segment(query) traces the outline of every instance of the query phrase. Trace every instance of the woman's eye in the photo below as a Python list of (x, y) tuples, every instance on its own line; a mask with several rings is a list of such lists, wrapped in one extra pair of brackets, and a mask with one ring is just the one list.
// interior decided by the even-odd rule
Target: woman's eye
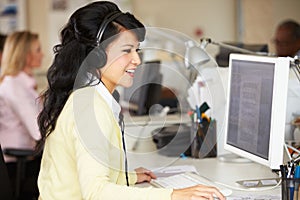
[(123, 50), (123, 52), (130, 53), (131, 51), (131, 49), (127, 49)]
[[(124, 49), (123, 52), (127, 53), (131, 53), (133, 49)], [(141, 52), (141, 48), (140, 50), (139, 48), (135, 50), (137, 53)]]

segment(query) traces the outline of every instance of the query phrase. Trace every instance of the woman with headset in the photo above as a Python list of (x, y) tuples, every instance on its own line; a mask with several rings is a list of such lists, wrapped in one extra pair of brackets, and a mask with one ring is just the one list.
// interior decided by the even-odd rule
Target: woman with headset
[(201, 185), (179, 190), (156, 188), (147, 188), (127, 187), (134, 184), (149, 181), (156, 176), (152, 172), (143, 168), (139, 168), (132, 172), (127, 171), (126, 151), (123, 134), (123, 123), (119, 123), (120, 106), (111, 95), (117, 86), (131, 87), (133, 81), (134, 71), (141, 61), (138, 55), (139, 43), (145, 39), (145, 27), (133, 15), (121, 12), (115, 4), (105, 1), (90, 3), (74, 12), (61, 33), (61, 43), (55, 47), (55, 57), (47, 75), (49, 87), (41, 97), (44, 101), (44, 106), (38, 120), (42, 138), (39, 144), (39, 149), (43, 148), (43, 154), (38, 183), (41, 199), (141, 199), (198, 199), (213, 199), (213, 194), (224, 200), (224, 196), (215, 188)]

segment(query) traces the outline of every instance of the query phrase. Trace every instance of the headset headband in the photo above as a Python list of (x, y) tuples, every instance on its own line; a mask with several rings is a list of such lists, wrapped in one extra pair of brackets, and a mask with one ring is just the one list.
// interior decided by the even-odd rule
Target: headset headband
[(102, 37), (107, 26), (107, 25), (123, 13), (119, 11), (114, 11), (116, 12), (113, 12), (107, 15), (104, 19), (100, 26), (99, 30), (97, 34), (97, 45), (100, 45), (100, 40), (101, 42)]

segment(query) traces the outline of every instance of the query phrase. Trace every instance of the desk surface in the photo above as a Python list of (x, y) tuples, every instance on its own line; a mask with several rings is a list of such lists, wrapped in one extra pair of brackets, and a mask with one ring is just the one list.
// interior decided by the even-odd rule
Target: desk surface
[[(208, 179), (214, 183), (220, 183), (224, 185), (233, 190), (233, 195), (275, 195), (279, 197), (281, 192), (280, 186), (273, 188), (255, 188), (251, 189), (243, 187), (236, 183), (236, 181), (243, 180), (265, 179), (268, 178), (275, 178), (279, 177), (268, 168), (259, 164), (253, 162), (245, 163), (236, 163), (220, 161), (218, 158), (207, 158), (203, 159), (187, 158), (180, 158), (168, 157), (154, 153), (149, 155), (135, 155), (131, 154), (129, 160), (129, 164), (131, 169), (133, 169), (141, 166), (145, 167), (149, 169), (153, 169), (159, 167), (174, 165), (191, 165), (195, 166), (200, 175)], [(145, 183), (144, 186), (148, 186)]]
[(128, 113), (125, 113), (124, 116), (124, 121), (126, 125), (126, 127), (138, 126), (149, 125), (160, 125), (180, 123), (191, 123), (191, 121), (190, 117), (186, 114), (180, 114), (180, 113), (163, 116), (154, 115), (154, 116), (149, 115), (137, 116), (132, 116)]

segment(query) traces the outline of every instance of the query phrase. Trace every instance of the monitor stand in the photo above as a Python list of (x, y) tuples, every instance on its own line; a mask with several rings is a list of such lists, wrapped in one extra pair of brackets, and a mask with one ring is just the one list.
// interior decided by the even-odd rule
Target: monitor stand
[[(281, 178), (266, 178), (264, 179), (260, 179), (242, 180), (236, 181), (236, 183), (246, 188), (252, 188), (267, 187), (271, 187), (275, 186), (279, 183), (280, 179)], [(230, 154), (226, 154), (219, 156), (218, 155), (218, 159), (223, 162), (238, 163), (249, 163), (254, 162), (250, 160), (239, 156), (235, 154), (229, 153)]]
[(241, 157), (235, 154), (233, 154), (229, 153), (231, 154), (226, 154), (218, 156), (218, 159), (223, 162), (239, 163), (251, 163), (252, 161), (248, 159)]
[(247, 188), (251, 188), (268, 187), (272, 187), (276, 186), (281, 183), (279, 182), (281, 181), (280, 178), (263, 178), (265, 179), (260, 179), (244, 180), (237, 181), (235, 182), (242, 186)]

